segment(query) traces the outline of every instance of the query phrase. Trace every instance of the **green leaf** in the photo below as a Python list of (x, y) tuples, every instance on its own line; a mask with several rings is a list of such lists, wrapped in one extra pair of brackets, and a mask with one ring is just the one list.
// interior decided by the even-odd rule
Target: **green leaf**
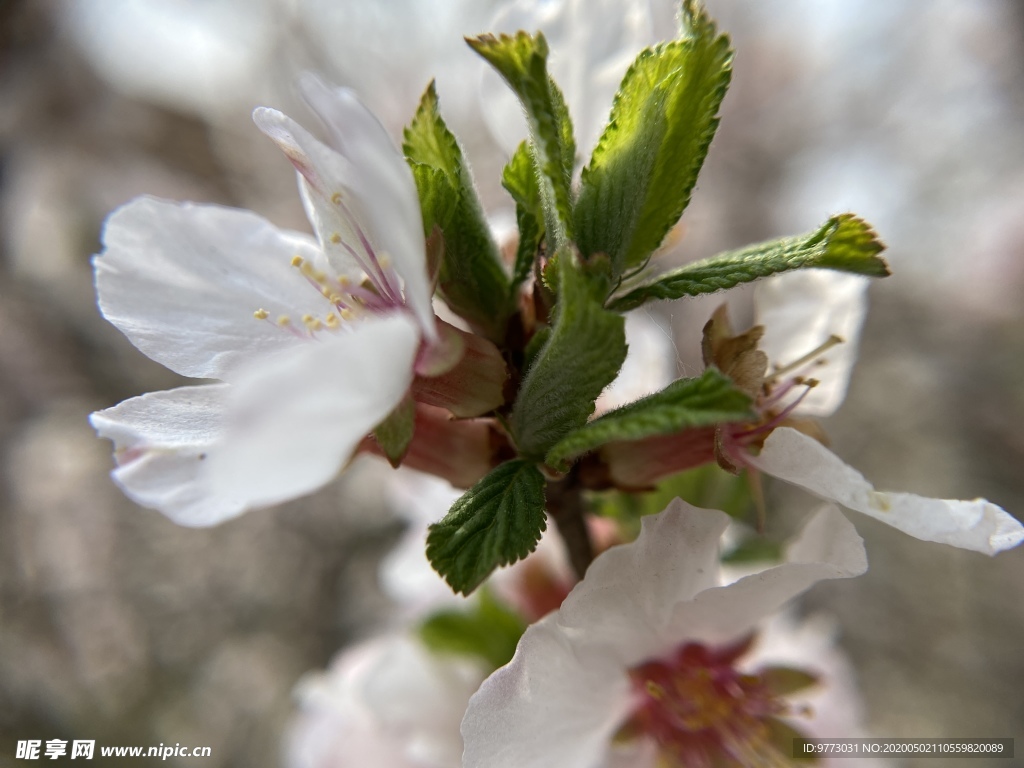
[(489, 589), (485, 588), (479, 592), (479, 598), (468, 610), (448, 609), (436, 612), (426, 619), (420, 627), (419, 633), (426, 646), (436, 652), (478, 657), (488, 663), (492, 669), (497, 669), (511, 660), (526, 624), (519, 615), (497, 601)]
[(727, 422), (750, 420), (757, 418), (751, 407), (751, 398), (735, 387), (731, 380), (713, 368), (708, 368), (700, 378), (680, 379), (658, 392), (605, 414), (566, 436), (549, 451), (546, 458), (548, 464), (560, 468), (566, 460), (590, 451), (608, 442), (622, 440), (636, 440), (655, 435), (671, 434), (683, 429)]
[(404, 132), (403, 149), (411, 165), (419, 193), (426, 235), (430, 236), (435, 225), (439, 226), (445, 243), (439, 271), (438, 289), (445, 302), (456, 312), (494, 341), (501, 341), (512, 305), (509, 299), (509, 282), (502, 265), (499, 251), (493, 240), (466, 163), (457, 141), (440, 116), (435, 88), (432, 81), (422, 98), (414, 119)]
[(392, 466), (397, 468), (406, 454), (414, 433), (415, 419), (415, 404), (412, 398), (407, 395), (374, 431), (374, 437)]
[(886, 261), (877, 255), (885, 248), (868, 224), (853, 214), (846, 213), (831, 218), (818, 229), (804, 235), (774, 240), (721, 254), (668, 272), (650, 281), (635, 287), (612, 300), (611, 307), (621, 311), (632, 309), (652, 299), (673, 299), (713, 292), (774, 274), (800, 268), (824, 268), (881, 278), (890, 274)]
[(713, 21), (694, 1), (684, 3), (682, 38), (642, 51), (624, 77), (614, 101), (609, 123), (583, 172), (574, 220), (577, 245), (585, 256), (603, 252), (611, 258), (616, 275), (645, 262), (686, 208), (718, 123), (718, 110), (731, 78), (732, 51), (727, 36), (718, 34)]
[(602, 292), (594, 292), (594, 286), (581, 271), (571, 251), (567, 249), (556, 254), (554, 267), (557, 271), (558, 298), (551, 333), (526, 373), (511, 415), (511, 425), (516, 443), (522, 455), (539, 460), (566, 435), (583, 426), (594, 410), (594, 402), (601, 392), (617, 375), (626, 354), (623, 316), (604, 310), (601, 300)]
[(429, 238), (437, 231), (443, 233), (446, 228), (450, 228), (459, 203), (458, 191), (449, 182), (447, 175), (442, 171), (427, 165), (410, 161), (409, 163), (417, 188), (425, 232)]
[(544, 218), (540, 187), (528, 143), (522, 142), (503, 171), (502, 184), (516, 202), (516, 212), (519, 235), (519, 240), (510, 288), (511, 295), (514, 300), (519, 288), (528, 277), (533, 266), (544, 234)]
[(545, 227), (555, 250), (573, 239), (571, 182), (575, 156), (575, 145), (570, 118), (562, 94), (547, 73), (548, 44), (540, 32), (535, 37), (521, 31), (513, 35), (485, 35), (466, 40), (469, 45), (495, 68), (520, 99), (526, 113), (531, 139), (530, 148), (540, 179), (540, 188), (545, 214)]
[(455, 502), (444, 519), (430, 527), (427, 540), (427, 558), (455, 591), (468, 595), (498, 566), (512, 563), (532, 552), (546, 526), (544, 506), (544, 479), (537, 467), (523, 460), (512, 460), (496, 467)]

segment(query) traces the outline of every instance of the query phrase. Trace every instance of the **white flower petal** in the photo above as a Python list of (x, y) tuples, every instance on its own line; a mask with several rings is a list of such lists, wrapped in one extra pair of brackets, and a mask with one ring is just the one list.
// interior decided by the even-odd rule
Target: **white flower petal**
[(679, 602), (692, 600), (696, 594), (718, 584), (719, 540), (729, 521), (729, 517), (720, 511), (699, 509), (675, 498), (662, 514), (643, 518), (640, 536), (632, 543), (611, 548), (592, 563), (584, 580), (577, 585), (563, 603), (559, 613), (559, 625), (582, 635), (594, 635), (631, 657), (627, 665), (643, 659), (663, 648), (673, 609)]
[(676, 350), (670, 334), (664, 329), (643, 309), (625, 314), (625, 329), (628, 354), (617, 377), (602, 393), (595, 404), (597, 414), (623, 406), (666, 387), (675, 377)]
[(380, 281), (381, 273), (376, 261), (381, 246), (364, 218), (360, 218), (356, 204), (362, 194), (364, 181), (349, 160), (321, 142), (290, 117), (274, 109), (260, 107), (253, 112), (253, 119), (259, 129), (276, 143), (299, 173), (299, 188), (308, 217), (333, 268), (343, 274), (349, 275), (354, 261), (362, 271), (376, 281)]
[(351, 456), (361, 439), (386, 417), (400, 401), (411, 383), (413, 361), (420, 337), (413, 319), (404, 313), (367, 319), (337, 336), (309, 343), (301, 348), (265, 361), (242, 376), (233, 395), (225, 445), (209, 462), (210, 478), (223, 493), (243, 498), (251, 506), (268, 505), (309, 493), (332, 479)]
[(112, 472), (112, 477), (130, 498), (144, 506), (158, 509), (179, 525), (208, 527), (239, 515), (246, 508), (239, 500), (213, 492), (205, 473), (205, 465), (223, 437), (223, 412), (230, 390), (229, 385), (208, 385), (151, 393), (128, 400), (112, 408), (92, 414), (90, 421), (100, 436), (113, 440), (118, 467)]
[(426, 538), (429, 525), (441, 519), (464, 491), (455, 489), (445, 480), (410, 469), (401, 468), (390, 477), (385, 489), (388, 505), (409, 526), (398, 543), (385, 557), (380, 564), (379, 579), (383, 591), (402, 608), (403, 613), (419, 617), (433, 610), (464, 603), (465, 598), (453, 592), (440, 575), (434, 570), (426, 556)]
[(576, 640), (555, 624), (555, 613), (526, 629), (512, 660), (485, 680), (471, 700), (462, 724), (462, 734), (466, 746), (463, 758), (463, 768), (592, 768), (599, 765), (612, 736), (628, 712), (630, 684), (623, 668), (616, 669), (614, 661), (591, 646), (577, 647)]
[(640, 663), (664, 656), (690, 641), (730, 642), (749, 632), (758, 621), (819, 580), (857, 575), (867, 568), (862, 542), (849, 522), (837, 511), (827, 509), (813, 518), (789, 553), (789, 562), (725, 587), (713, 587), (718, 578), (718, 541), (729, 519), (721, 512), (694, 508), (677, 499), (661, 514), (643, 519), (641, 535), (635, 542), (610, 549), (598, 557), (559, 610), (527, 629), (511, 662), (490, 676), (470, 702), (462, 729), (466, 747), (464, 766), (577, 766), (587, 768), (604, 764), (612, 738), (633, 706), (628, 670)]
[(404, 302), (413, 310), (427, 339), (436, 337), (431, 301), (432, 292), (426, 269), (426, 251), (418, 194), (408, 166), (379, 123), (349, 90), (329, 88), (311, 75), (301, 81), (304, 96), (330, 130), (340, 152), (323, 144), (290, 118), (275, 109), (259, 108), (252, 115), (258, 127), (279, 145), (310, 187), (307, 210), (326, 250), (342, 256), (351, 249), (368, 275), (375, 279), (380, 273), (378, 264), (386, 255), (404, 283)]
[(870, 278), (828, 270), (811, 269), (795, 271), (775, 276), (758, 284), (754, 294), (756, 322), (766, 328), (759, 346), (776, 366), (786, 366), (818, 348), (834, 335), (844, 340), (819, 357), (825, 363), (806, 371), (806, 375), (819, 381), (800, 403), (796, 412), (808, 416), (828, 416), (836, 410), (845, 397), (851, 372), (857, 356), (859, 336), (867, 310), (867, 288)]
[(799, 537), (789, 548), (785, 563), (746, 577), (726, 586), (705, 590), (689, 603), (681, 603), (675, 607), (667, 636), (677, 642), (681, 635), (690, 640), (714, 644), (732, 641), (753, 629), (755, 625), (819, 581), (838, 578), (850, 578), (864, 573), (868, 567), (862, 540), (852, 525), (836, 508), (828, 506), (821, 509), (805, 526)]
[(431, 301), (432, 291), (426, 268), (426, 251), (418, 192), (409, 167), (404, 157), (396, 148), (382, 125), (349, 89), (330, 87), (314, 75), (307, 74), (300, 79), (300, 87), (306, 100), (324, 122), (341, 154), (349, 160), (356, 172), (361, 194), (355, 205), (361, 206), (360, 218), (365, 220), (385, 252), (391, 255), (395, 269), (404, 281), (406, 303), (411, 307), (427, 337), (433, 339), (435, 331)]
[(459, 727), (471, 695), (476, 691), (487, 673), (481, 666), (464, 657), (439, 655), (430, 651), (420, 642), (409, 637), (398, 636), (385, 641), (373, 669), (369, 671), (362, 686), (362, 696), (377, 720), (394, 736), (406, 744), (406, 753), (416, 758), (417, 763), (433, 766), (452, 766), (458, 764), (463, 748)]
[(322, 297), (289, 264), (295, 254), (316, 262), (319, 252), (311, 238), (278, 229), (254, 213), (236, 209), (171, 202), (143, 196), (114, 211), (104, 227), (104, 251), (94, 259), (99, 304), (104, 316), (130, 339), (143, 353), (180, 374), (201, 378), (230, 378), (231, 372), (246, 361), (296, 344), (296, 338), (269, 323), (253, 319), (254, 310), (265, 309), (271, 318), (300, 311)]
[(991, 555), (1016, 546), (1024, 540), (1024, 526), (1001, 508), (983, 499), (968, 501), (932, 499), (906, 493), (879, 492), (858, 472), (814, 439), (790, 428), (777, 428), (768, 439), (760, 455), (749, 460), (763, 472), (799, 486), (818, 496), (870, 516), (919, 539), (942, 543)]
[(439, 657), (427, 651), (420, 643), (405, 635), (389, 635), (366, 641), (339, 654), (326, 673), (308, 675), (296, 689), (301, 709), (287, 737), (287, 765), (293, 768), (340, 768), (347, 766), (391, 768), (444, 768), (457, 764), (463, 747), (458, 726), (470, 696), (484, 675), (480, 669), (462, 659)]

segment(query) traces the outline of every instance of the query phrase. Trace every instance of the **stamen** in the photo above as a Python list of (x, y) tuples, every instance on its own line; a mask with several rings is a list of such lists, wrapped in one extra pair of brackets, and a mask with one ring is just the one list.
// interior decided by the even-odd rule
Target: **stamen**
[(293, 267), (300, 268), (304, 265), (304, 259), (300, 255), (296, 254), (291, 258), (291, 264)]
[(729, 433), (729, 436), (741, 444), (748, 443), (757, 436), (771, 431), (785, 421), (806, 396), (817, 382), (813, 379), (803, 383), (807, 388), (790, 404), (768, 421), (753, 428), (742, 432)]
[(258, 308), (253, 314), (254, 318), (260, 320), (266, 320), (269, 316), (269, 312), (262, 308)]
[(844, 342), (842, 338), (832, 333), (829, 338), (818, 347), (795, 361), (789, 364), (775, 370), (769, 378), (774, 380), (809, 363), (813, 362), (827, 351), (833, 347)]
[(291, 320), (289, 316), (281, 314), (277, 319), (277, 325), (283, 328), (288, 326), (291, 324)]
[(331, 313), (326, 316), (325, 322), (326, 326), (330, 329), (336, 329), (340, 326), (341, 322), (337, 315), (333, 313)]
[(329, 239), (331, 243), (338, 244), (342, 242), (342, 238), (340, 234), (336, 232), (331, 234)]
[(330, 201), (335, 205), (341, 205), (343, 198), (341, 192), (336, 192), (331, 195)]

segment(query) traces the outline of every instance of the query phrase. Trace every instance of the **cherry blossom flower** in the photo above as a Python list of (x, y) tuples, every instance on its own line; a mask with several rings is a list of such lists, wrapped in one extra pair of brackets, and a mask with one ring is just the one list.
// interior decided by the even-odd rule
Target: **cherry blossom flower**
[(379, 123), (349, 91), (330, 88), (311, 75), (301, 81), (303, 96), (329, 129), (334, 148), (326, 146), (281, 112), (261, 107), (253, 115), (258, 126), (280, 146), (299, 173), (299, 186), (316, 238), (279, 229), (249, 211), (138, 198), (111, 214), (104, 231), (104, 250), (94, 261), (99, 302), (102, 313), (148, 356), (184, 376), (223, 382), (142, 395), (91, 416), (98, 433), (115, 441), (115, 480), (131, 498), (185, 525), (213, 525), (253, 507), (272, 504), (310, 492), (330, 480), (353, 454), (362, 439), (400, 403), (412, 385), (418, 361), (438, 342), (418, 199), (411, 172)]
[(768, 764), (765, 757), (790, 747), (772, 744), (772, 733), (788, 732), (781, 722), (804, 723), (800, 712), (790, 707), (770, 668), (752, 674), (738, 666), (759, 623), (819, 580), (857, 576), (867, 570), (863, 544), (848, 520), (829, 507), (815, 515), (789, 549), (786, 562), (721, 587), (717, 546), (729, 519), (723, 512), (697, 509), (677, 499), (658, 515), (644, 518), (638, 540), (602, 553), (559, 608), (526, 631), (511, 662), (491, 675), (471, 699), (462, 727), (466, 767), (549, 766), (592, 768), (608, 765), (655, 766), (659, 758), (672, 765), (702, 766), (730, 760), (739, 765)]
[[(803, 379), (812, 376), (815, 384), (787, 406), (778, 394), (773, 395), (777, 407), (794, 416), (828, 416), (842, 403), (856, 354), (856, 342), (866, 309), (866, 278), (810, 269), (766, 281), (757, 293), (758, 321), (765, 329), (759, 346), (772, 360), (789, 364), (789, 380), (774, 373), (776, 392), (800, 390)], [(812, 435), (785, 425), (773, 429), (757, 455), (736, 454), (743, 464), (800, 487), (819, 497), (872, 517), (917, 538), (994, 555), (1024, 542), (1024, 526), (1001, 508), (981, 498), (969, 501), (933, 499), (907, 493), (879, 492), (861, 473), (849, 466)], [(803, 356), (804, 364), (791, 365)], [(842, 340), (836, 345), (829, 344), (830, 339)]]
[(758, 324), (743, 334), (734, 335), (723, 312), (717, 313), (705, 333), (705, 361), (719, 367), (754, 398), (759, 421), (692, 430), (644, 441), (611, 444), (601, 451), (614, 479), (622, 487), (644, 487), (667, 475), (714, 460), (736, 471), (745, 467), (799, 486), (824, 499), (878, 519), (918, 539), (947, 544), (992, 555), (1024, 542), (1024, 526), (1001, 508), (983, 499), (969, 501), (932, 499), (912, 494), (881, 492), (822, 444), (820, 427), (806, 417), (828, 416), (842, 403), (856, 354), (856, 343), (866, 310), (866, 278), (821, 270), (807, 270), (773, 277), (760, 283), (754, 293)]
[(487, 673), (483, 666), (465, 657), (435, 654), (412, 635), (397, 633), (374, 638), (341, 652), (326, 672), (306, 675), (296, 690), (300, 711), (286, 737), (286, 765), (290, 768), (338, 768), (372, 766), (376, 768), (447, 768), (458, 764), (463, 748), (459, 725), (470, 697)]

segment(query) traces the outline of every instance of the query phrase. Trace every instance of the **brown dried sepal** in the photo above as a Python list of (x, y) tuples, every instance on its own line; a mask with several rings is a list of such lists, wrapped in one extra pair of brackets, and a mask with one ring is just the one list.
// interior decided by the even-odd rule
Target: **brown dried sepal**
[(724, 374), (730, 377), (739, 389), (756, 400), (762, 393), (769, 362), (767, 355), (758, 348), (758, 344), (764, 333), (764, 326), (754, 326), (742, 334), (734, 334), (728, 315), (727, 305), (723, 304), (715, 311), (703, 330), (702, 355), (706, 366), (714, 365)]

